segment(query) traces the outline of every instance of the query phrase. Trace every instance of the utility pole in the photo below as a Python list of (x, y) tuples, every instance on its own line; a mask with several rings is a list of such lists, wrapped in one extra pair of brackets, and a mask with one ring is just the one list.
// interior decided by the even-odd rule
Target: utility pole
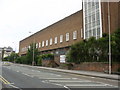
[(2, 48), (1, 57), (2, 61), (3, 61), (4, 55), (4, 48)]
[(110, 28), (111, 30), (110, 25), (110, 2), (108, 0), (108, 23), (109, 35), (109, 74), (111, 74), (111, 35)]
[(34, 36), (33, 45), (33, 58), (32, 65), (33, 67), (35, 62), (34, 61), (34, 53), (35, 49), (34, 51), (35, 47), (34, 49), (35, 45), (34, 47), (35, 43), (35, 38)]
[[(34, 58), (34, 53), (35, 49), (34, 51), (35, 47), (34, 49), (35, 45), (34, 47), (35, 43), (35, 37), (33, 35), (33, 56), (32, 65), (33, 67), (35, 62), (34, 61), (35, 56)], [(33, 32), (28, 32), (31, 33)]]

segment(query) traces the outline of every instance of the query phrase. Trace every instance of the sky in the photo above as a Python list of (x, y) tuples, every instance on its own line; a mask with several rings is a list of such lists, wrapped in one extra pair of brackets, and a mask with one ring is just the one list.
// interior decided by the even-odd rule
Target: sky
[[(19, 49), (19, 41), (20, 41), (25, 38), (29, 36), (54, 23), (76, 12), (82, 9), (82, 0), (0, 0), (0, 47), (8, 47), (8, 46), (12, 47), (17, 53)], [(32, 33), (29, 33), (30, 32)]]

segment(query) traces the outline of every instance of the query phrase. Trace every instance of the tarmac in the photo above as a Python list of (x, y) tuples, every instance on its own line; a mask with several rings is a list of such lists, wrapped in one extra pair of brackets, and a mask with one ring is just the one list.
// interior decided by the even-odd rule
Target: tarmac
[[(64, 72), (64, 73), (77, 74), (77, 75), (92, 76), (92, 77), (99, 77), (99, 78), (112, 79), (112, 80), (119, 80), (120, 81), (120, 75), (116, 75), (116, 74), (108, 74), (108, 73), (104, 73), (104, 72), (95, 72), (95, 71), (82, 71), (82, 70), (65, 70), (66, 69), (50, 68), (50, 67), (41, 67), (41, 66), (30, 66), (30, 65), (23, 65), (23, 64), (22, 65), (20, 64), (19, 65), (21, 65), (21, 66), (27, 66), (27, 67), (38, 68), (38, 69), (46, 69), (47, 70), (57, 71), (57, 72)], [(18, 64), (17, 65), (18, 65)]]

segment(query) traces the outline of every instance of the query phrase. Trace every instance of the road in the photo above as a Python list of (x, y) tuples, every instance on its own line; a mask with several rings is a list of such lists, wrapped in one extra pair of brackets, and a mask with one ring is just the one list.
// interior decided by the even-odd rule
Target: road
[(101, 78), (94, 77), (88, 76), (80, 75), (65, 73), (54, 71), (53, 71), (42, 69), (35, 68), (34, 66), (32, 67), (26, 67), (22, 65), (13, 64), (9, 66), (2, 66), (2, 75), (0, 75), (0, 79), (3, 85), (3, 88), (15, 88), (19, 90), (27, 89), (27, 88), (31, 89), (30, 88), (34, 90), (36, 89), (40, 90), (39, 89), (47, 90), (45, 89), (51, 90), (49, 89), (53, 90), (53, 89), (71, 90), (83, 88), (106, 88), (104, 89), (108, 88), (113, 90), (117, 88), (118, 88), (118, 82), (117, 80), (113, 80)]

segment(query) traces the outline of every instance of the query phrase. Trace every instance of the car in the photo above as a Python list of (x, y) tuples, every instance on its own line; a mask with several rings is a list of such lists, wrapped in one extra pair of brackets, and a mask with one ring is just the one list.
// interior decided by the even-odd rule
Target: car
[(9, 66), (13, 63), (5, 61), (1, 63), (3, 64), (1, 65), (5, 66)]

